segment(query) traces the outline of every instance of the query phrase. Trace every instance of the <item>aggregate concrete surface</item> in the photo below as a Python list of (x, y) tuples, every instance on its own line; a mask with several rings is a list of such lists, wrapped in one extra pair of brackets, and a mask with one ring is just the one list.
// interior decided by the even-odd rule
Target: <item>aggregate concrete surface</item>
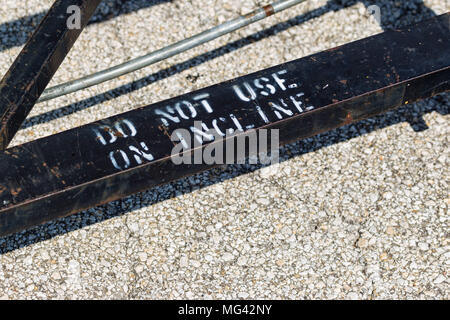
[[(346, 299), (449, 299), (450, 242), (449, 237), (449, 118), (450, 94), (443, 94), (379, 116), (295, 143), (281, 149), (281, 164), (267, 167), (244, 165), (226, 166), (137, 194), (0, 240), (0, 299), (115, 299), (234, 298), (304, 299), (315, 298)], [(16, 145), (285, 62), (356, 40), (449, 11), (450, 0), (380, 1), (310, 0), (291, 9), (195, 49), (139, 71), (76, 93), (37, 105), (12, 143)], [(77, 78), (157, 49), (245, 13), (269, 1), (207, 0), (105, 0), (56, 74), (50, 85)], [(52, 0), (3, 0), (0, 9), (0, 71), (5, 73), (29, 35), (52, 4)], [(368, 13), (367, 7), (375, 3), (380, 7), (381, 20)]]

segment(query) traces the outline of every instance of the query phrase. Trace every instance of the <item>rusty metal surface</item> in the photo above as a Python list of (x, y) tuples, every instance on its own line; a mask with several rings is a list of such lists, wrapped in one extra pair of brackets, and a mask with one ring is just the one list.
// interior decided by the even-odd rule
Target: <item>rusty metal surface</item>
[[(446, 14), (405, 29), (391, 31), (297, 60), (175, 98), (148, 106), (9, 149), (0, 154), (0, 235), (4, 236), (56, 218), (61, 217), (210, 168), (215, 164), (174, 164), (171, 159), (173, 144), (169, 137), (175, 129), (192, 127), (195, 121), (200, 121), (210, 128), (217, 126), (222, 130), (275, 129), (280, 129), (280, 144), (284, 144), (367, 118), (394, 108), (450, 89), (450, 14)], [(118, 155), (125, 155), (118, 164)]]
[[(76, 40), (99, 4), (102, 0), (57, 0), (53, 5), (36, 30), (26, 44), (0, 83), (0, 150), (4, 150), (12, 139), (29, 113)], [(81, 15), (80, 28), (69, 28), (67, 21), (74, 12), (67, 9), (74, 5), (79, 6)]]

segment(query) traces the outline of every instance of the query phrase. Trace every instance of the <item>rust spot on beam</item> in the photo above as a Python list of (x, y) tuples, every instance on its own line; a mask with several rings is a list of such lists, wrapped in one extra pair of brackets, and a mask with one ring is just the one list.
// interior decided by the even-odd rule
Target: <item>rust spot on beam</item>
[(352, 113), (348, 113), (346, 116), (344, 123), (346, 125), (351, 123), (354, 122), (353, 118), (351, 114)]
[(272, 5), (269, 4), (269, 5), (264, 6), (263, 8), (265, 12), (267, 17), (268, 17), (274, 14), (275, 12), (275, 11)]

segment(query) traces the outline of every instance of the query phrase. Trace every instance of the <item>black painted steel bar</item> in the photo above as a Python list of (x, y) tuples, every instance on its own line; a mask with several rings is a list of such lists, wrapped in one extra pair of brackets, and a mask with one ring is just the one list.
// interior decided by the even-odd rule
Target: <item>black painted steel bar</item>
[[(211, 168), (215, 164), (174, 164), (172, 154), (174, 145), (180, 146), (170, 138), (177, 128), (192, 132), (196, 121), (218, 133), (229, 131), (242, 134), (263, 129), (279, 129), (279, 141), (281, 145), (376, 115), (399, 106), (450, 90), (450, 13), (430, 20), (407, 28), (387, 32), (268, 69), (86, 125), (0, 152), (0, 236), (7, 235), (61, 217)], [(217, 142), (205, 142), (204, 146), (186, 150), (190, 155)]]
[(250, 13), (231, 20), (195, 35), (145, 55), (141, 56), (120, 64), (84, 77), (46, 89), (37, 102), (45, 101), (89, 87), (118, 77), (164, 60), (222, 36), (275, 14), (292, 7), (307, 0), (279, 0), (259, 8)]
[(18, 130), (71, 48), (99, 4), (102, 0), (57, 0), (50, 9), (28, 41), (0, 83), (0, 150), (4, 150), (12, 139)]

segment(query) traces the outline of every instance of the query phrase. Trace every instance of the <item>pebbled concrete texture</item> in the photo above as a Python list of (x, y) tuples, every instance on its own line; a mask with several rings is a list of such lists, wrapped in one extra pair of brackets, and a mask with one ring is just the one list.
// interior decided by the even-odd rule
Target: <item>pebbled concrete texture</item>
[[(377, 117), (319, 135), (281, 148), (281, 164), (265, 168), (247, 165), (226, 166), (137, 194), (0, 240), (0, 299), (203, 299), (207, 298), (332, 299), (449, 299), (450, 242), (449, 237), (449, 94), (443, 94)], [(145, 105), (372, 35), (390, 27), (404, 25), (450, 10), (450, 0), (402, 1), (343, 1), (311, 0), (306, 3), (168, 60), (89, 89), (37, 105), (14, 140), (16, 145)], [(79, 77), (152, 51), (211, 27), (267, 3), (263, 1), (212, 0), (131, 1), (105, 0), (90, 25), (86, 29), (53, 79), (51, 85)], [(0, 8), (0, 71), (5, 72), (52, 1), (32, 0), (23, 3), (6, 0)], [(380, 5), (381, 23), (366, 8), (373, 4)]]

